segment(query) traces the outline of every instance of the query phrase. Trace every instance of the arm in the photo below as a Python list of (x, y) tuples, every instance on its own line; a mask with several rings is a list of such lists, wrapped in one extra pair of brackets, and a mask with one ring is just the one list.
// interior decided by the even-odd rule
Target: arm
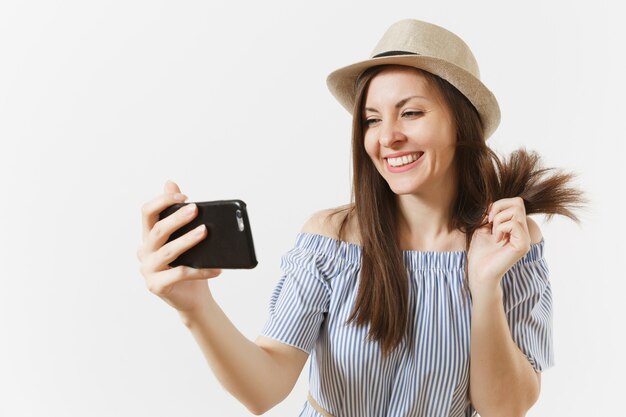
[[(470, 350), (470, 400), (482, 417), (491, 417), (524, 416), (538, 398), (540, 390), (540, 373), (536, 372), (524, 354), (515, 343), (512, 338), (504, 310), (501, 286), (489, 286), (475, 288), (472, 294), (472, 310)], [(532, 244), (541, 241), (541, 233), (536, 223), (527, 216), (527, 221)]]
[(181, 314), (181, 318), (194, 337), (212, 370), (222, 385), (254, 414), (260, 415), (282, 401), (292, 390), (308, 357), (306, 352), (262, 336), (253, 342), (242, 335), (211, 297), (204, 310), (193, 317)]
[(142, 244), (137, 251), (137, 256), (141, 263), (140, 269), (148, 289), (176, 309), (198, 343), (208, 363), (223, 386), (253, 413), (260, 414), (284, 399), (293, 387), (308, 357), (304, 351), (269, 339), (259, 338), (255, 344), (243, 336), (230, 321), (212, 297), (207, 280), (221, 274), (219, 269), (199, 269), (182, 266), (172, 268), (167, 265), (185, 251), (206, 237), (207, 229), (199, 227), (169, 242), (167, 238), (176, 230), (193, 219), (197, 214), (196, 206), (190, 204), (163, 219), (159, 219), (159, 213), (167, 207), (187, 199), (176, 184), (168, 181), (162, 194), (142, 206)]
[(473, 298), (471, 326), (470, 385), (470, 394), (471, 402), (482, 417), (513, 417), (524, 416), (538, 398), (540, 389), (540, 374), (534, 370), (526, 357), (512, 339), (503, 307), (501, 289), (490, 293), (486, 293)]
[[(254, 343), (244, 337), (233, 325), (209, 293), (209, 301), (200, 312), (193, 315), (181, 314), (183, 320), (195, 338), (211, 368), (221, 384), (253, 413), (262, 414), (284, 399), (292, 390), (308, 358), (308, 354), (300, 349), (261, 335)], [(328, 212), (324, 211), (315, 214), (304, 225), (302, 231), (314, 233), (333, 233), (334, 225), (325, 221)]]

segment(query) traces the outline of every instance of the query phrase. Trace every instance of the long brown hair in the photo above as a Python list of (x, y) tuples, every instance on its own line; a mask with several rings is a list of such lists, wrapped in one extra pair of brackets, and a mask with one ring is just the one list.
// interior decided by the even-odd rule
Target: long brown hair
[[(352, 202), (349, 206), (335, 210), (333, 215), (344, 213), (338, 233), (340, 240), (345, 238), (349, 219), (355, 216), (362, 252), (360, 281), (354, 307), (348, 321), (357, 325), (370, 325), (368, 339), (379, 342), (383, 354), (388, 355), (403, 341), (409, 324), (408, 279), (397, 237), (397, 202), (394, 193), (379, 173), (366, 152), (363, 144), (364, 132), (363, 108), (368, 87), (372, 78), (387, 66), (369, 68), (358, 79), (353, 117), (352, 144), (353, 185), (352, 190)], [(572, 209), (584, 207), (587, 202), (581, 191), (569, 185), (577, 174), (557, 171), (553, 168), (541, 168), (539, 154), (520, 148), (503, 160), (486, 145), (480, 116), (466, 97), (447, 81), (430, 73), (416, 69), (424, 75), (429, 85), (437, 90), (451, 111), (456, 134), (455, 162), (458, 185), (449, 226), (466, 234), (466, 252), (475, 230), (485, 225), (482, 221), (490, 203), (500, 199), (518, 196), (524, 199), (526, 214), (545, 213), (549, 221), (557, 213), (580, 223)], [(466, 285), (468, 275), (466, 262), (465, 269)]]

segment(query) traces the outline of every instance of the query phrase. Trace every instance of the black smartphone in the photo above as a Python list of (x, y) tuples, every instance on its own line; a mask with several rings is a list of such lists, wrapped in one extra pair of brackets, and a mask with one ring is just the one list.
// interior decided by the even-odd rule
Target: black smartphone
[[(167, 242), (175, 239), (202, 224), (206, 225), (208, 232), (207, 237), (180, 255), (168, 265), (172, 267), (183, 265), (198, 268), (249, 269), (254, 268), (257, 263), (246, 205), (242, 200), (221, 200), (219, 201), (195, 202), (198, 210), (197, 216), (189, 223), (182, 226), (171, 234)], [(158, 218), (163, 219), (189, 203), (181, 203), (172, 205), (161, 212)]]

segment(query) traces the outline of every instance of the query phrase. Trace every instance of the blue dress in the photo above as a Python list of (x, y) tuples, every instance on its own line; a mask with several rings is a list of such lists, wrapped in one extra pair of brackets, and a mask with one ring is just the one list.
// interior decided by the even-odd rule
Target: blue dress
[[(474, 410), (469, 400), (469, 377), (471, 298), (464, 286), (466, 252), (403, 251), (403, 255), (409, 278), (409, 299), (412, 316), (409, 337), (387, 358), (382, 358), (378, 343), (367, 340), (368, 326), (345, 325), (352, 310), (358, 287), (362, 246), (316, 234), (300, 233), (296, 239), (295, 246), (281, 258), (282, 275), (271, 296), (268, 319), (260, 334), (310, 353), (309, 372), (310, 393), (320, 406), (336, 417), (465, 417), (473, 415)], [(542, 371), (554, 365), (552, 335), (552, 302), (548, 268), (543, 256), (544, 240), (531, 245), (529, 251), (502, 278), (504, 307), (512, 337), (536, 371)], [(299, 417), (322, 417), (305, 400)]]

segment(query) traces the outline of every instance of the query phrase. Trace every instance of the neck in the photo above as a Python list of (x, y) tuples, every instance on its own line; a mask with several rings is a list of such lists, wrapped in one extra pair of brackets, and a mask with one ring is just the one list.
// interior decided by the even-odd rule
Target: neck
[(456, 192), (455, 187), (442, 187), (435, 192), (401, 195), (396, 195), (398, 211), (398, 235), (401, 250), (460, 250), (464, 248), (464, 235), (458, 230), (452, 229), (450, 225), (452, 206)]

